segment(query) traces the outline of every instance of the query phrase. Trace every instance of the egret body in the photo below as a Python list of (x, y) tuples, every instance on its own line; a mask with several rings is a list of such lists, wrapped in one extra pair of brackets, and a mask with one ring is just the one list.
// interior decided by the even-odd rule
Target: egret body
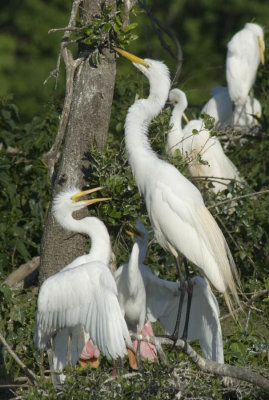
[(205, 206), (200, 191), (189, 181), (171, 164), (158, 158), (157, 154), (151, 149), (147, 136), (149, 124), (160, 112), (164, 106), (167, 99), (170, 87), (169, 70), (163, 62), (147, 59), (143, 60), (124, 51), (117, 50), (123, 55), (131, 60), (135, 66), (148, 78), (150, 85), (150, 91), (148, 99), (138, 99), (128, 110), (125, 125), (125, 137), (128, 159), (139, 190), (144, 198), (151, 223), (157, 240), (162, 247), (171, 252), (178, 261), (181, 253), (197, 266), (207, 278), (225, 297), (228, 307), (232, 308), (229, 291), (239, 303), (234, 277), (236, 277), (236, 269), (226, 241), (215, 220)]

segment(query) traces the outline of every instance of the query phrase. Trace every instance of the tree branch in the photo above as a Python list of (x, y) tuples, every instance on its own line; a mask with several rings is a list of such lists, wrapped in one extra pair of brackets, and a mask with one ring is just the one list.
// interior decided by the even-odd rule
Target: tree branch
[[(241, 305), (243, 307), (247, 307), (251, 304), (258, 298), (269, 293), (269, 289), (265, 289), (256, 293), (247, 301), (242, 302)], [(228, 313), (226, 314), (220, 318), (220, 321), (223, 321), (228, 318), (232, 316), (232, 314), (230, 313)], [(234, 313), (237, 313), (242, 310), (239, 306), (238, 308), (234, 310)]]
[[(214, 361), (208, 360), (202, 357), (185, 341), (178, 339), (175, 346), (182, 350), (196, 365), (200, 369), (204, 372), (230, 377), (249, 382), (262, 388), (264, 391), (269, 393), (269, 380), (253, 371), (247, 369), (242, 367), (237, 366), (233, 366), (226, 364), (220, 364)], [(158, 343), (159, 344), (174, 345), (174, 343), (171, 339), (162, 337), (151, 337), (145, 336), (138, 334), (131, 334), (132, 339), (149, 342), (154, 344)]]
[(12, 357), (16, 362), (24, 371), (27, 376), (34, 385), (36, 385), (37, 376), (34, 373), (34, 372), (29, 369), (19, 358), (16, 354), (11, 348), (5, 339), (1, 332), (0, 333), (0, 339), (3, 345), (7, 350)]
[(23, 264), (9, 275), (4, 282), (4, 284), (6, 284), (10, 287), (12, 287), (24, 279), (34, 271), (39, 265), (40, 261), (40, 257), (38, 256), (36, 257), (35, 257), (31, 260), (24, 264)]
[(71, 51), (67, 49), (68, 40), (71, 34), (71, 32), (75, 27), (77, 11), (80, 4), (83, 0), (76, 0), (73, 4), (70, 19), (68, 25), (65, 30), (61, 43), (61, 49), (58, 57), (56, 69), (52, 72), (56, 77), (56, 85), (57, 81), (60, 67), (60, 61), (62, 56), (65, 62), (66, 72), (66, 93), (62, 112), (58, 130), (56, 138), (53, 145), (49, 151), (42, 157), (48, 166), (50, 177), (52, 178), (54, 172), (54, 168), (57, 161), (57, 156), (63, 140), (66, 130), (67, 125), (69, 118), (70, 111), (73, 95), (73, 89), (74, 75), (76, 70), (83, 60), (83, 58), (80, 58), (74, 61)]
[[(208, 209), (215, 208), (213, 207), (217, 207), (220, 205), (232, 202), (233, 201), (239, 200), (245, 198), (257, 196), (269, 193), (269, 190), (261, 190), (263, 191), (255, 192), (244, 195), (233, 197), (229, 199), (212, 204), (214, 205), (208, 206), (207, 207)], [(218, 179), (220, 179), (219, 177)]]

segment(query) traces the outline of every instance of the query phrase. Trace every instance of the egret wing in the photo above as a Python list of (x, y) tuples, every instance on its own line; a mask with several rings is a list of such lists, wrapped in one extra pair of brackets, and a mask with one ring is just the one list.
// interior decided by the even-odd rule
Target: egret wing
[(73, 328), (79, 325), (83, 325), (85, 331), (89, 333), (92, 340), (98, 347), (105, 356), (114, 358), (121, 357), (126, 353), (125, 339), (131, 345), (131, 340), (117, 300), (117, 290), (115, 282), (111, 273), (105, 265), (99, 262), (92, 262), (94, 263), (85, 264), (70, 270), (66, 270), (48, 278), (41, 287), (38, 299), (38, 309), (36, 317), (35, 339), (37, 344), (41, 349), (45, 347), (50, 337), (54, 336), (56, 332), (64, 328)]

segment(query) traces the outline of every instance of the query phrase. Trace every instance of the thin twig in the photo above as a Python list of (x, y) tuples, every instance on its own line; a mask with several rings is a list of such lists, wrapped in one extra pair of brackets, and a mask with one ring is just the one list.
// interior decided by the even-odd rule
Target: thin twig
[(239, 200), (245, 198), (257, 196), (269, 193), (269, 190), (262, 190), (262, 191), (250, 193), (245, 195), (237, 196), (231, 198), (226, 200), (215, 203), (213, 205), (209, 206), (207, 206), (208, 209), (215, 208), (213, 207), (217, 207), (220, 205), (232, 202), (233, 201)]
[[(249, 299), (248, 300), (241, 303), (242, 307), (247, 307), (252, 303), (258, 298), (269, 293), (269, 289), (265, 289), (256, 293)], [(223, 321), (228, 318), (232, 316), (231, 313), (228, 313), (226, 314), (220, 318), (220, 321)], [(239, 306), (238, 308), (234, 310), (234, 313), (237, 313), (242, 310)]]
[(20, 359), (17, 355), (11, 348), (5, 339), (1, 332), (0, 333), (0, 339), (3, 345), (7, 350), (12, 357), (16, 362), (24, 371), (33, 384), (36, 384), (37, 377), (34, 373), (34, 372), (29, 369)]

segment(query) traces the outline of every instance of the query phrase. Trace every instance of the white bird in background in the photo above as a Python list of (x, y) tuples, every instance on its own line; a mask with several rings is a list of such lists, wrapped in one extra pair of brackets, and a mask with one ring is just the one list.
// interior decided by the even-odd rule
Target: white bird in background
[(115, 49), (120, 53), (133, 62), (134, 66), (140, 70), (148, 79), (150, 84), (150, 91), (148, 99), (138, 99), (128, 110), (125, 125), (125, 137), (128, 159), (135, 179), (140, 192), (144, 197), (149, 217), (157, 240), (162, 247), (172, 253), (176, 258), (179, 267), (180, 253), (197, 266), (218, 291), (224, 294), (228, 307), (232, 311), (232, 303), (229, 290), (239, 305), (239, 301), (235, 281), (237, 279), (236, 268), (224, 237), (215, 220), (205, 206), (200, 191), (189, 181), (171, 164), (158, 158), (157, 154), (151, 149), (147, 136), (150, 122), (160, 113), (166, 102), (170, 87), (169, 70), (163, 62), (146, 59), (142, 59), (120, 49)]
[(260, 63), (264, 64), (264, 48), (265, 50), (263, 30), (260, 26), (254, 23), (246, 23), (243, 29), (236, 33), (229, 42), (227, 46), (226, 69), (226, 78), (230, 97), (235, 105), (243, 107), (242, 106), (246, 103), (247, 97), (255, 81), (258, 67)]
[(73, 212), (96, 202), (107, 200), (106, 198), (84, 200), (80, 198), (101, 188), (96, 188), (81, 192), (74, 187), (57, 195), (53, 204), (53, 214), (59, 224), (65, 229), (86, 234), (91, 238), (91, 249), (89, 254), (78, 258), (84, 262), (80, 265), (75, 261), (56, 274), (46, 279), (40, 288), (38, 299), (35, 329), (35, 341), (40, 350), (49, 347), (50, 338), (54, 339), (54, 367), (61, 370), (67, 363), (68, 337), (71, 336), (72, 342), (72, 366), (76, 363), (85, 343), (78, 332), (84, 328), (85, 332), (89, 334), (92, 341), (106, 357), (115, 359), (127, 355), (126, 343), (132, 348), (131, 339), (117, 299), (117, 287), (111, 271), (108, 267), (111, 255), (110, 239), (105, 224), (96, 217), (88, 217), (78, 220), (72, 217)]
[[(181, 289), (179, 283), (161, 279), (154, 275), (148, 266), (143, 263), (145, 258), (148, 245), (148, 232), (142, 222), (138, 221), (134, 229), (135, 241), (129, 263), (121, 266), (116, 270), (114, 274), (118, 289), (119, 295), (119, 301), (126, 320), (132, 330), (136, 331), (137, 323), (142, 332), (142, 328), (146, 321), (155, 322), (158, 318), (166, 334), (172, 334), (175, 325)], [(222, 334), (219, 319), (219, 308), (215, 297), (206, 281), (200, 277), (192, 277), (193, 287), (193, 294), (190, 312), (189, 326), (187, 340), (199, 340), (201, 348), (205, 357), (223, 364), (223, 351)], [(141, 359), (146, 358), (150, 358), (154, 349), (145, 347), (143, 355), (142, 348), (143, 342), (141, 342)], [(179, 329), (179, 338), (182, 334), (186, 319), (181, 319)], [(183, 316), (187, 306), (187, 301), (184, 297), (183, 310)]]
[[(194, 177), (207, 177), (213, 184), (212, 190), (216, 193), (226, 189), (228, 183), (232, 180), (241, 181), (239, 172), (233, 163), (225, 154), (220, 142), (216, 136), (211, 136), (210, 131), (206, 129), (202, 120), (192, 120), (182, 129), (181, 124), (181, 120), (183, 112), (188, 105), (185, 93), (178, 89), (172, 89), (169, 94), (169, 99), (174, 105), (170, 121), (171, 129), (168, 133), (166, 149), (169, 155), (174, 155), (178, 148), (183, 158), (187, 161), (190, 174)], [(193, 133), (194, 129), (198, 133)]]
[(227, 87), (217, 86), (212, 89), (211, 95), (212, 96), (207, 102), (201, 110), (201, 114), (205, 113), (209, 115), (215, 119), (215, 126), (232, 126), (235, 122), (236, 126), (248, 126), (250, 127), (257, 124), (257, 118), (261, 117), (262, 110), (260, 102), (255, 98), (248, 95), (244, 107), (238, 106), (234, 106), (230, 97), (229, 92)]

